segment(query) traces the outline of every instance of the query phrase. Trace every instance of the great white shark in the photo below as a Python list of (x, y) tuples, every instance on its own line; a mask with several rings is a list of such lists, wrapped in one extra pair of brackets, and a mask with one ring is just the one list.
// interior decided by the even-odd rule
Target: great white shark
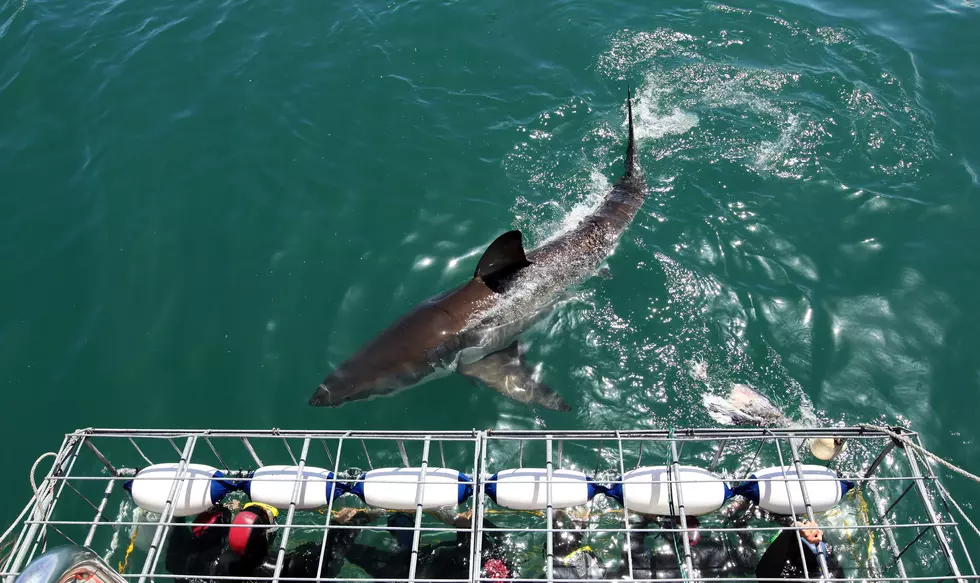
[(344, 403), (389, 393), (453, 372), (469, 377), (521, 403), (536, 404), (552, 410), (566, 411), (572, 409), (561, 396), (537, 379), (525, 362), (517, 337), (561, 298), (566, 289), (593, 275), (635, 217), (646, 196), (646, 186), (636, 155), (630, 92), (627, 99), (628, 135), (624, 173), (607, 194), (598, 208), (572, 229), (526, 254), (520, 230), (503, 233), (485, 250), (470, 281), (417, 305), (358, 350), (325, 378), (308, 402), (315, 406), (338, 406)]

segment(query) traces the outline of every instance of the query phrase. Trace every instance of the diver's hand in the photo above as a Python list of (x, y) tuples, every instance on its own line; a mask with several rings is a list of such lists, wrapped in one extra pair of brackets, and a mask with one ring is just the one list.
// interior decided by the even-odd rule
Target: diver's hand
[(342, 525), (346, 525), (351, 522), (358, 512), (359, 508), (350, 507), (340, 509), (336, 512), (335, 519), (336, 524)]
[(823, 532), (818, 528), (816, 523), (811, 521), (803, 521), (801, 522), (796, 522), (794, 526), (807, 527), (813, 527), (811, 528), (805, 528), (800, 531), (801, 536), (808, 542), (812, 544), (819, 544), (823, 539)]
[(454, 519), (452, 523), (455, 528), (463, 529), (471, 527), (472, 521), (472, 510), (467, 511), (462, 513), (457, 514)]

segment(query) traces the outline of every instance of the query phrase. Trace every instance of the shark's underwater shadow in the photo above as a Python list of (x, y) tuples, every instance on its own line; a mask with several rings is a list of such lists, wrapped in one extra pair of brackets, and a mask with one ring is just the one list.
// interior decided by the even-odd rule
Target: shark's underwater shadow
[(613, 186), (597, 209), (574, 228), (526, 254), (520, 231), (510, 231), (498, 237), (482, 256), (471, 279), (464, 284), (420, 303), (359, 349), (324, 379), (308, 403), (315, 406), (335, 406), (416, 385), (454, 371), (519, 402), (565, 412), (572, 409), (554, 390), (538, 380), (524, 359), (518, 336), (555, 305), (567, 289), (595, 273), (634, 218), (646, 195), (646, 186), (636, 157), (631, 97), (627, 101), (629, 135), (623, 175)]

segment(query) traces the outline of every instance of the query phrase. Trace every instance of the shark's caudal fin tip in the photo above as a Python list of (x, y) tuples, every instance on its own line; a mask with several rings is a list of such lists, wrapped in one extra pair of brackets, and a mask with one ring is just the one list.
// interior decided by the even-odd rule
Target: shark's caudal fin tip
[(635, 141), (632, 108), (632, 97), (631, 86), (628, 84), (628, 96), (627, 100), (628, 118), (628, 144), (625, 165), (625, 177), (632, 177), (636, 171), (635, 148)]

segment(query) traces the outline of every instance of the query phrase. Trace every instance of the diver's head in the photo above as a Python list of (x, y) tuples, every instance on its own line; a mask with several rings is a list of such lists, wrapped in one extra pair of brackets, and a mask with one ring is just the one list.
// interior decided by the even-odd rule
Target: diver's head
[(191, 527), (191, 534), (194, 545), (203, 548), (215, 546), (223, 546), (224, 540), (228, 535), (228, 525), (231, 521), (231, 511), (223, 505), (217, 504), (196, 516)]
[(268, 542), (271, 531), (271, 526), (278, 515), (278, 510), (271, 506), (255, 502), (250, 502), (237, 514), (232, 524), (228, 545), (230, 550), (240, 556), (259, 557), (268, 552)]

